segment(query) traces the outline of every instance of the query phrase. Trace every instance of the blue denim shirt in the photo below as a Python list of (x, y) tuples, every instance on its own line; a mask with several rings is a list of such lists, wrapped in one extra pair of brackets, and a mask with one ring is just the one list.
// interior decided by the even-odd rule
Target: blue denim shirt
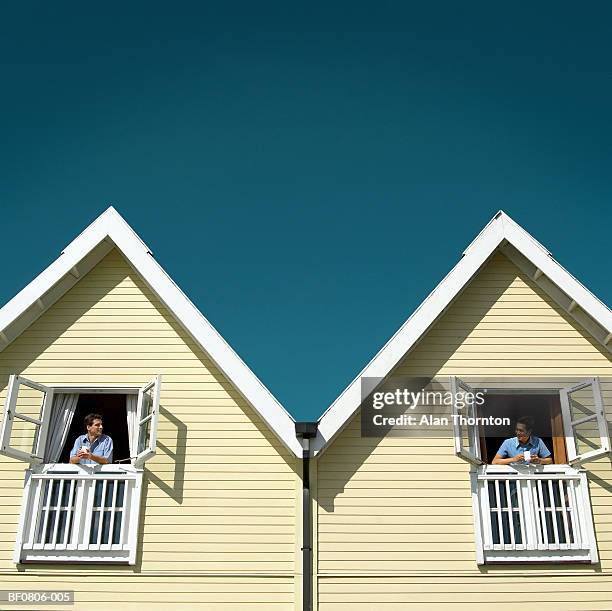
[[(113, 443), (111, 438), (104, 434), (101, 435), (91, 444), (86, 433), (77, 437), (73, 448), (70, 453), (70, 457), (74, 457), (82, 446), (87, 447), (91, 453), (105, 458), (111, 463), (113, 459)], [(82, 459), (78, 462), (81, 464), (98, 464), (94, 460), (88, 459)]]
[(526, 444), (521, 444), (516, 436), (505, 440), (500, 447), (497, 453), (501, 458), (507, 458), (512, 457), (527, 450), (541, 458), (547, 458), (552, 454), (540, 438), (532, 435)]

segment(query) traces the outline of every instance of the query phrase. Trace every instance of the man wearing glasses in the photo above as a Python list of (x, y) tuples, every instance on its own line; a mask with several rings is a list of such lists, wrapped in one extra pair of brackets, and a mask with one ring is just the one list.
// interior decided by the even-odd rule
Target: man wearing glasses
[(505, 440), (502, 444), (497, 453), (493, 459), (492, 464), (503, 465), (514, 463), (527, 463), (544, 465), (553, 463), (551, 453), (540, 438), (532, 434), (533, 426), (533, 420), (529, 417), (522, 417), (517, 420), (515, 430), (516, 436)]

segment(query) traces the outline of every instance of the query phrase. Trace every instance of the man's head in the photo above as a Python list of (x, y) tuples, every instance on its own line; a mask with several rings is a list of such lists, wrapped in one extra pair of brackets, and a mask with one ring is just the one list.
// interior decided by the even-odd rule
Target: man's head
[(102, 434), (103, 428), (102, 415), (95, 413), (90, 413), (85, 417), (84, 421), (86, 428), (88, 436), (92, 439), (96, 439)]
[(527, 443), (532, 433), (534, 423), (532, 418), (527, 416), (519, 418), (516, 422), (515, 433), (520, 443)]

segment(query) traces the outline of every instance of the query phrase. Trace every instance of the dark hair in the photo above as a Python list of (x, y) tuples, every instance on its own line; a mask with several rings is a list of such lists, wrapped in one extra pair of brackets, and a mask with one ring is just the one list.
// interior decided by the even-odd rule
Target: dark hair
[(87, 427), (93, 424), (94, 420), (98, 419), (102, 421), (103, 419), (101, 415), (96, 413), (89, 413), (84, 419), (84, 423), (86, 427)]
[(532, 418), (528, 416), (524, 416), (519, 418), (518, 418), (516, 422), (518, 424), (522, 424), (524, 425), (527, 432), (529, 432), (533, 431), (534, 422), (533, 418)]

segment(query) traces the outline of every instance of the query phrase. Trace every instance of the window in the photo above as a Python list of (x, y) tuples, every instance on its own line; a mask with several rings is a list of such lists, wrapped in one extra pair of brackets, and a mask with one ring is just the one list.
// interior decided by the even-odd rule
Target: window
[(518, 418), (528, 415), (534, 421), (533, 434), (542, 440), (551, 453), (554, 464), (568, 464), (559, 392), (554, 394), (550, 391), (535, 392), (531, 391), (517, 392), (513, 393), (506, 390), (492, 390), (486, 392), (485, 403), (479, 408), (479, 415), (488, 415), (509, 420), (509, 425), (490, 427), (485, 426), (480, 428), (479, 442), (484, 463), (490, 464), (495, 456), (504, 440), (515, 436), (515, 424)]
[[(455, 451), (458, 456), (472, 464), (471, 480), (478, 563), (567, 561), (596, 563), (598, 559), (586, 472), (577, 467), (610, 451), (610, 442), (599, 379), (593, 378), (557, 390), (509, 389), (487, 389), (486, 400), (479, 411), (476, 404), (460, 410), (457, 404), (453, 406), (454, 413), (469, 417), (488, 415), (510, 418), (509, 430), (491, 429), (454, 422)], [(513, 437), (516, 417), (530, 415), (535, 422), (534, 433), (541, 437), (553, 455), (553, 465), (524, 464), (496, 465), (489, 464), (504, 438)], [(478, 391), (463, 380), (451, 378), (453, 394)]]
[[(14, 558), (15, 562), (43, 561), (78, 562), (135, 562), (143, 463), (155, 456), (161, 375), (139, 388), (85, 388), (49, 387), (13, 374), (9, 382), (2, 429), (0, 453), (29, 463), (25, 486)], [(82, 433), (83, 415), (97, 411), (104, 417), (105, 433), (111, 434), (114, 444), (114, 463), (106, 465), (72, 465), (67, 461), (76, 436)]]
[(610, 443), (608, 427), (605, 416), (603, 399), (599, 379), (594, 378), (570, 387), (564, 388), (560, 391), (563, 418), (566, 434), (568, 457), (571, 463), (583, 463), (606, 454), (610, 452)]

